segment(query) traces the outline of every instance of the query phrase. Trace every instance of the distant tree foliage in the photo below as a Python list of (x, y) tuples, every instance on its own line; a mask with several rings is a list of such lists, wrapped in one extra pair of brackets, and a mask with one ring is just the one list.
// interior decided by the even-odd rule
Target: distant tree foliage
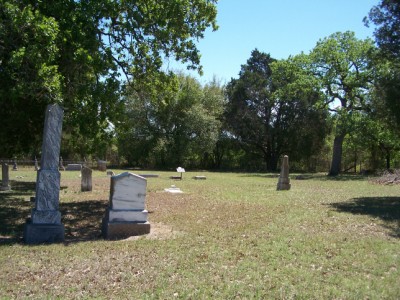
[(352, 113), (356, 111), (369, 111), (371, 103), (369, 93), (372, 87), (374, 74), (371, 63), (375, 48), (371, 39), (362, 40), (358, 40), (353, 32), (346, 32), (342, 33), (338, 32), (327, 37), (319, 41), (308, 57), (310, 71), (319, 79), (321, 87), (325, 94), (324, 101), (320, 104), (324, 105), (334, 113), (335, 123), (335, 133), (331, 166), (329, 173), (332, 177), (339, 174), (341, 170), (342, 147), (344, 139), (351, 129), (352, 117)]
[(395, 58), (400, 60), (400, 2), (397, 0), (382, 0), (378, 5), (373, 7), (370, 11), (368, 17), (364, 18), (364, 23), (368, 26), (369, 22), (373, 22), (377, 26), (375, 32), (374, 30), (374, 35), (379, 48), (381, 49), (386, 56)]
[(61, 0), (47, 1), (13, 0), (0, 0), (0, 117), (2, 124), (0, 128), (0, 156), (37, 151), (43, 124), (44, 110), (47, 103), (58, 102), (65, 108), (64, 131), (72, 136), (79, 135), (81, 140), (86, 140), (83, 151), (96, 151), (96, 143), (107, 138), (111, 123), (116, 122), (123, 108), (120, 96), (126, 81), (153, 73), (162, 74), (163, 58), (173, 58), (188, 64), (189, 68), (201, 70), (199, 52), (194, 42), (202, 37), (207, 28), (217, 29), (215, 0), (163, 1), (149, 0), (131, 1), (110, 1), (106, 0), (88, 1)]
[(319, 150), (326, 133), (325, 119), (326, 115), (320, 110), (315, 109), (313, 105), (319, 100), (320, 94), (317, 88), (312, 88), (310, 76), (305, 73), (293, 63), (289, 61), (277, 61), (268, 54), (263, 53), (255, 49), (252, 53), (246, 64), (242, 66), (238, 79), (232, 79), (227, 86), (227, 96), (228, 100), (226, 112), (226, 120), (231, 136), (237, 139), (246, 150), (257, 154), (264, 159), (267, 170), (276, 171), (280, 156), (284, 154), (292, 155), (297, 159), (311, 155)]
[(151, 85), (146, 85), (146, 82), (138, 82), (133, 86), (141, 88), (137, 91), (132, 90), (127, 96), (125, 119), (117, 127), (120, 155), (125, 158), (130, 165), (145, 167), (175, 168), (179, 166), (190, 167), (198, 167), (204, 158), (212, 154), (219, 137), (224, 101), (223, 90), (215, 80), (203, 87), (193, 77), (182, 75), (171, 75), (161, 80), (154, 80)]
[(374, 32), (375, 39), (380, 50), (376, 60), (376, 68), (379, 69), (379, 75), (376, 82), (378, 95), (385, 103), (389, 113), (394, 116), (398, 127), (400, 124), (400, 2), (396, 0), (382, 0), (379, 5), (373, 7), (370, 11), (368, 16), (364, 20), (367, 26), (371, 22), (375, 24), (376, 28)]

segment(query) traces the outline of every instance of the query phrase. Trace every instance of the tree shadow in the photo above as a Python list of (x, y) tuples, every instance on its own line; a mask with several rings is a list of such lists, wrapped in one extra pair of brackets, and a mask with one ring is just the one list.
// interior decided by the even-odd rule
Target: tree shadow
[[(28, 217), (30, 217), (32, 208), (34, 208), (34, 203), (30, 201), (30, 197), (35, 196), (35, 182), (19, 182), (11, 183), (12, 190), (0, 193), (0, 245), (6, 245), (23, 243), (23, 233), (25, 224)], [(102, 239), (101, 234), (101, 222), (108, 204), (108, 200), (86, 200), (66, 203), (61, 202), (59, 207), (62, 217), (62, 222), (65, 228), (65, 244), (84, 241), (97, 240)]]
[[(319, 173), (300, 173), (292, 172), (294, 173), (289, 173), (289, 175), (290, 179), (295, 180), (309, 180), (332, 181), (357, 181), (366, 180), (368, 177), (358, 174), (341, 174), (337, 176), (329, 176), (325, 174)], [(280, 174), (278, 173), (268, 173), (266, 174), (244, 174), (240, 176), (244, 177), (248, 177), (269, 178), (279, 178)]]
[(30, 201), (30, 196), (33, 196), (35, 192), (36, 182), (10, 181), (11, 189), (12, 190), (0, 192), (0, 244), (10, 244), (22, 242), (22, 234), (26, 218), (29, 216), (32, 205)]
[(400, 238), (400, 197), (363, 197), (351, 199), (351, 201), (338, 203), (331, 203), (330, 205), (336, 209), (337, 211), (350, 213), (355, 214), (369, 215), (381, 219), (385, 223), (384, 227), (388, 229), (392, 232), (391, 236), (395, 237)]
[(249, 177), (266, 178), (279, 178), (279, 173), (275, 174), (270, 173), (268, 174), (244, 174), (239, 177)]
[(108, 200), (87, 200), (83, 201), (66, 203), (60, 203), (60, 211), (62, 215), (62, 222), (65, 228), (65, 243), (73, 243), (87, 241), (92, 241), (102, 239), (101, 228), (102, 218), (104, 217), (106, 209), (108, 205)]

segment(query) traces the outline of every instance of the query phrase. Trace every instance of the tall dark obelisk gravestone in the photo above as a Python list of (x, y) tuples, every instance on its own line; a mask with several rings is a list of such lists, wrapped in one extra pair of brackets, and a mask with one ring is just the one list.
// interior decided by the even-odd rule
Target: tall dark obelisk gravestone
[(59, 199), (60, 183), (59, 160), (62, 129), (63, 112), (62, 108), (56, 104), (47, 106), (45, 116), (41, 161), (40, 163), (41, 167), (37, 174), (36, 189), (35, 206), (31, 213), (31, 218), (25, 223), (24, 238), (25, 243), (29, 244), (52, 243), (60, 242), (64, 241), (64, 227), (61, 221), (61, 214), (59, 210)]

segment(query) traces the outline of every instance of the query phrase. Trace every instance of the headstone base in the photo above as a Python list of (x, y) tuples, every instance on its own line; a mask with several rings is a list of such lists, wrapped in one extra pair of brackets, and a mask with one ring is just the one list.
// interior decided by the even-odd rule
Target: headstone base
[(64, 236), (65, 230), (63, 224), (33, 224), (30, 220), (26, 222), (24, 230), (24, 242), (27, 244), (40, 244), (55, 243), (59, 243), (64, 242)]
[(135, 236), (142, 235), (150, 233), (150, 223), (148, 222), (143, 223), (131, 222), (109, 222), (104, 217), (102, 227), (102, 233), (104, 238), (110, 240), (116, 239), (127, 238), (131, 236)]
[(277, 185), (277, 190), (290, 190), (291, 186), (290, 181), (286, 180), (283, 179), (283, 181), (280, 177), (278, 184)]

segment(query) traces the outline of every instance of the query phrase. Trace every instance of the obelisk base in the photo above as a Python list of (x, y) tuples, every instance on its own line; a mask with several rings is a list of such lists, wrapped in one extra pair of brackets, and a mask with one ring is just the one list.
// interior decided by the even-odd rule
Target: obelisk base
[(64, 236), (65, 230), (63, 224), (32, 224), (31, 220), (27, 220), (24, 229), (24, 242), (27, 244), (38, 244), (59, 243), (64, 242)]

